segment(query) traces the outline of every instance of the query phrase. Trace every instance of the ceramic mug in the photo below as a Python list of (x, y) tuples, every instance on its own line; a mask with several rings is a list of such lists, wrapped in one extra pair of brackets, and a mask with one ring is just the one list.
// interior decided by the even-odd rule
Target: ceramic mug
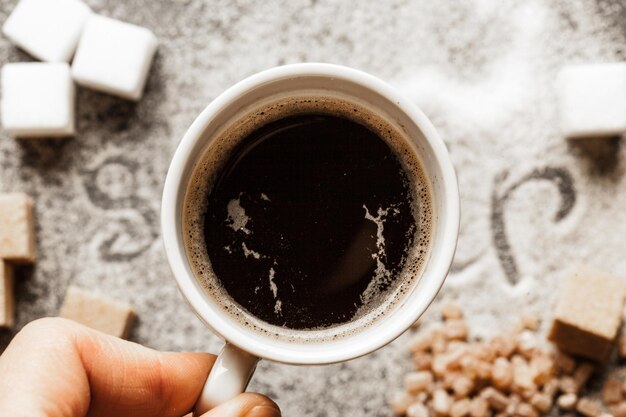
[[(288, 364), (311, 365), (335, 363), (352, 359), (374, 351), (389, 343), (410, 327), (424, 312), (436, 296), (446, 277), (454, 255), (458, 234), (460, 214), (458, 186), (453, 166), (445, 145), (428, 119), (409, 99), (378, 78), (351, 68), (328, 64), (306, 63), (278, 67), (261, 72), (238, 83), (217, 97), (195, 120), (179, 144), (168, 171), (163, 194), (161, 213), (162, 231), (167, 257), (181, 293), (200, 319), (226, 342), (215, 363), (196, 405), (196, 413), (202, 413), (244, 391), (260, 358)], [(242, 325), (225, 313), (208, 292), (204, 291), (193, 272), (186, 254), (182, 234), (182, 207), (193, 168), (216, 136), (217, 132), (257, 104), (275, 96), (296, 96), (313, 93), (328, 97), (339, 96), (355, 100), (404, 131), (408, 140), (418, 156), (431, 186), (433, 202), (433, 213), (431, 250), (421, 272), (421, 276), (408, 294), (379, 320), (365, 329), (335, 340), (317, 343), (286, 341), (262, 335)]]

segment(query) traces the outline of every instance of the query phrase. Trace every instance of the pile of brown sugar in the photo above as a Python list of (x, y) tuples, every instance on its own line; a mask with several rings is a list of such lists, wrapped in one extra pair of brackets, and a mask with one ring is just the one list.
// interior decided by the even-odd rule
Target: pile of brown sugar
[[(535, 417), (548, 414), (557, 408), (561, 414), (577, 413), (587, 417), (613, 416), (626, 417), (626, 385), (613, 375), (605, 379), (601, 400), (589, 394), (586, 385), (593, 373), (599, 370), (599, 365), (585, 360), (579, 360), (548, 345), (536, 332), (539, 326), (539, 318), (532, 316), (522, 316), (519, 325), (509, 333), (499, 335), (487, 341), (468, 340), (468, 327), (464, 319), (462, 310), (454, 303), (447, 303), (442, 310), (442, 320), (426, 329), (419, 329), (409, 342), (415, 370), (405, 375), (404, 390), (390, 395), (389, 404), (396, 415), (411, 417), (502, 417), (506, 416)], [(626, 355), (626, 344), (622, 344), (620, 351), (620, 355)]]

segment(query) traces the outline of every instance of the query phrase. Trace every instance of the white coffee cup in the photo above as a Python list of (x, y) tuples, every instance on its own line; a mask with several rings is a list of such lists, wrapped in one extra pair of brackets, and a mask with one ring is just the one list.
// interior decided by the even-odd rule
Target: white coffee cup
[[(204, 412), (244, 391), (260, 358), (289, 364), (310, 365), (335, 363), (352, 359), (376, 350), (392, 341), (410, 327), (424, 312), (436, 296), (448, 273), (456, 247), (460, 215), (458, 186), (453, 166), (445, 145), (426, 116), (408, 99), (380, 79), (360, 71), (338, 65), (308, 63), (277, 67), (254, 75), (234, 85), (209, 104), (193, 123), (178, 146), (168, 171), (163, 194), (161, 214), (162, 231), (167, 257), (181, 293), (200, 319), (226, 342), (215, 363), (196, 406), (196, 413)], [(215, 137), (217, 131), (260, 102), (274, 96), (300, 96), (313, 93), (328, 97), (339, 96), (355, 100), (404, 131), (422, 163), (433, 194), (433, 222), (431, 250), (422, 270), (421, 276), (408, 294), (380, 319), (370, 326), (347, 336), (321, 343), (285, 341), (260, 334), (236, 321), (204, 290), (194, 275), (183, 245), (182, 206), (193, 169), (206, 148)]]

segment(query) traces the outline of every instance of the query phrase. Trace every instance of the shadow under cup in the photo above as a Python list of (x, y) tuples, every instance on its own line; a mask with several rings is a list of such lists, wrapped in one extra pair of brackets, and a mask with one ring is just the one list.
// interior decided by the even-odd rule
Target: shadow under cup
[[(304, 64), (273, 69), (248, 78), (228, 90), (211, 103), (193, 124), (183, 139), (170, 166), (164, 192), (162, 214), (164, 240), (168, 257), (181, 292), (202, 321), (229, 342), (258, 357), (294, 364), (318, 364), (338, 362), (366, 354), (388, 343), (408, 328), (426, 309), (438, 292), (446, 277), (455, 250), (459, 221), (459, 205), (456, 178), (445, 146), (428, 120), (417, 107), (380, 80), (367, 74), (347, 68), (321, 64)], [(297, 330), (276, 328), (276, 332), (268, 331), (269, 323), (255, 329), (256, 318), (249, 316), (243, 319), (224, 310), (224, 290), (207, 289), (206, 279), (199, 281), (188, 256), (184, 237), (183, 210), (193, 172), (199, 162), (206, 160), (206, 152), (217, 152), (216, 139), (223, 137), (223, 131), (246, 115), (270, 102), (304, 96), (318, 96), (357, 104), (391, 124), (407, 138), (406, 143), (418, 158), (431, 191), (431, 240), (429, 252), (408, 288), (390, 292), (388, 297), (395, 300), (384, 305), (384, 313), (377, 318), (361, 325), (358, 320), (319, 330)]]

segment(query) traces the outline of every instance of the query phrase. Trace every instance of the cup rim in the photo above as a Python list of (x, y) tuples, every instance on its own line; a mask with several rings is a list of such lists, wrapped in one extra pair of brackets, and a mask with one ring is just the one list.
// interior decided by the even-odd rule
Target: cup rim
[[(456, 248), (460, 219), (460, 202), (457, 179), (450, 157), (445, 145), (432, 124), (416, 104), (382, 80), (362, 71), (340, 65), (321, 63), (300, 63), (271, 68), (253, 75), (239, 82), (223, 92), (208, 105), (194, 121), (178, 145), (169, 167), (163, 191), (161, 210), (161, 220), (162, 236), (168, 261), (182, 295), (200, 319), (219, 336), (240, 348), (258, 357), (291, 364), (324, 364), (340, 362), (358, 357), (376, 350), (394, 340), (410, 327), (426, 310), (436, 297), (448, 274)], [(420, 290), (418, 296), (414, 293), (406, 297), (405, 303), (412, 303), (411, 310), (414, 314), (399, 315), (381, 330), (377, 337), (359, 343), (350, 343), (339, 349), (326, 349), (315, 352), (284, 348), (246, 334), (234, 326), (223, 312), (214, 311), (205, 300), (206, 296), (189, 270), (179, 223), (179, 195), (181, 187), (188, 187), (183, 182), (184, 173), (193, 158), (192, 150), (203, 137), (204, 131), (215, 115), (228, 105), (260, 85), (281, 80), (304, 76), (319, 76), (346, 80), (360, 85), (388, 99), (418, 126), (436, 158), (441, 174), (446, 205), (440, 212), (440, 219), (445, 219), (443, 229), (439, 238), (445, 241), (437, 255), (437, 259), (431, 258), (427, 264), (429, 280)], [(426, 270), (419, 280), (424, 281)]]

